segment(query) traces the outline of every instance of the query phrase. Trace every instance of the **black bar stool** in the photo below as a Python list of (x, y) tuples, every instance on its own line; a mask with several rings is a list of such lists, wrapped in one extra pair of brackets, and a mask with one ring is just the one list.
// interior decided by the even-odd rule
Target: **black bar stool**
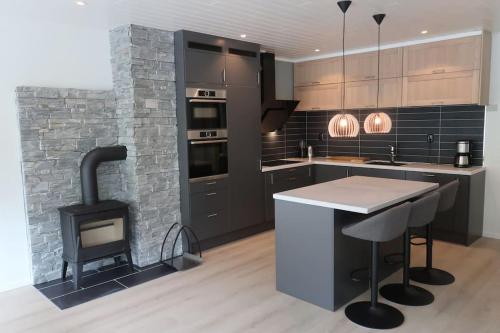
[[(447, 285), (452, 283), (456, 280), (453, 275), (441, 269), (433, 268), (432, 258), (433, 252), (432, 223), (429, 223), (426, 227), (426, 267), (414, 267), (410, 268), (410, 278), (414, 281), (431, 285)], [(459, 185), (459, 180), (455, 180), (443, 186), (442, 186), (435, 191), (440, 194), (440, 198), (437, 212), (441, 213), (446, 212), (454, 207)]]
[(410, 241), (410, 228), (422, 227), (431, 223), (435, 218), (439, 203), (440, 197), (439, 192), (435, 191), (430, 194), (423, 197), (413, 202), (410, 215), (408, 222), (408, 227), (404, 235), (403, 270), (403, 283), (391, 284), (383, 286), (380, 290), (380, 294), (385, 298), (393, 302), (400, 304), (414, 306), (421, 306), (431, 304), (434, 300), (433, 294), (423, 288), (414, 285), (410, 285), (409, 271), (411, 254)]
[(407, 224), (411, 209), (411, 203), (405, 203), (368, 218), (362, 221), (350, 224), (342, 228), (342, 233), (350, 237), (371, 241), (372, 246), (371, 259), (371, 301), (358, 302), (348, 305), (345, 310), (345, 314), (352, 322), (365, 327), (377, 329), (388, 329), (400, 326), (404, 321), (404, 316), (400, 311), (389, 305), (378, 302), (378, 275), (379, 243), (392, 240), (402, 235), (407, 228)]

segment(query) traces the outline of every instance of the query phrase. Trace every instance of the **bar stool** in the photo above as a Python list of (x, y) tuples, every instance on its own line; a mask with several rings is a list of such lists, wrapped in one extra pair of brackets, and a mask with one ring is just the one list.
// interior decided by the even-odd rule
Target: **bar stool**
[(342, 228), (342, 233), (351, 237), (364, 240), (371, 241), (371, 301), (358, 302), (348, 305), (345, 310), (345, 314), (352, 322), (365, 327), (376, 329), (388, 329), (400, 326), (404, 321), (404, 315), (397, 309), (389, 305), (378, 302), (378, 277), (379, 243), (392, 240), (402, 235), (407, 228), (407, 224), (411, 209), (411, 203), (405, 203), (368, 218), (362, 221), (347, 225)]
[[(426, 227), (426, 267), (414, 267), (410, 268), (410, 278), (414, 281), (431, 285), (447, 285), (453, 283), (455, 279), (453, 275), (441, 269), (433, 268), (432, 258), (433, 256), (433, 252), (432, 223), (429, 223)], [(455, 180), (437, 189), (436, 192), (440, 193), (440, 198), (437, 212), (441, 213), (446, 212), (454, 207), (459, 185), (459, 180)]]
[(410, 228), (422, 227), (431, 223), (435, 218), (439, 203), (440, 197), (439, 192), (435, 191), (430, 194), (422, 197), (412, 203), (411, 213), (408, 222), (408, 227), (404, 235), (403, 270), (403, 283), (390, 284), (383, 286), (380, 290), (380, 294), (385, 298), (393, 302), (400, 304), (414, 306), (421, 306), (431, 304), (434, 300), (433, 294), (423, 288), (414, 285), (410, 285), (410, 280), (409, 275), (411, 252), (410, 237)]

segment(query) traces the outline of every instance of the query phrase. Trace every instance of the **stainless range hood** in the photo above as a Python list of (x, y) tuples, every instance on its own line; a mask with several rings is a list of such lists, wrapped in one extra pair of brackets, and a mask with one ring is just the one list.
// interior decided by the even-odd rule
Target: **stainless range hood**
[(261, 90), (262, 110), (261, 123), (261, 131), (264, 133), (271, 132), (282, 128), (292, 113), (298, 105), (299, 101), (293, 100), (276, 100), (275, 73), (275, 55), (271, 53), (261, 53), (261, 66), (262, 70), (261, 75), (262, 79)]

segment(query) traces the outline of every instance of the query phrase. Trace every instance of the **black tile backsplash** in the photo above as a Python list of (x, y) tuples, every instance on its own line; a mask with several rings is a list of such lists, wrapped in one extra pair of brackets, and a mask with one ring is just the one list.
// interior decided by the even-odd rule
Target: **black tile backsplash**
[[(337, 111), (294, 112), (283, 129), (273, 133), (262, 134), (262, 155), (264, 161), (300, 156), (299, 147), (300, 140), (305, 140), (306, 144), (313, 146), (315, 156), (327, 156), (344, 155), (368, 157), (372, 159), (388, 159), (389, 150), (388, 145), (397, 145), (398, 160), (413, 162), (424, 162), (446, 164), (453, 163), (456, 150), (456, 141), (463, 139), (472, 140), (472, 161), (474, 165), (483, 165), (483, 141), (485, 110), (483, 106), (473, 105), (459, 105), (453, 106), (392, 108), (382, 110), (390, 116), (394, 126), (389, 134), (366, 134), (363, 129), (363, 121), (372, 110), (350, 110), (349, 112), (360, 120), (360, 135), (355, 138), (330, 138), (327, 129), (329, 121)], [(427, 142), (427, 134), (431, 134), (435, 137), (432, 143)]]

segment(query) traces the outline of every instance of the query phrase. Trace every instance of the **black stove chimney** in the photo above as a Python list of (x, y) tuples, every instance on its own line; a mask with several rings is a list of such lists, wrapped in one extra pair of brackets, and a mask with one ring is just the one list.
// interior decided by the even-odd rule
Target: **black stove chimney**
[(97, 175), (96, 170), (101, 162), (123, 160), (127, 159), (127, 148), (124, 146), (113, 146), (109, 147), (98, 147), (86, 154), (81, 163), (80, 169), (81, 179), (82, 198), (84, 205), (95, 205), (99, 200), (98, 194)]

